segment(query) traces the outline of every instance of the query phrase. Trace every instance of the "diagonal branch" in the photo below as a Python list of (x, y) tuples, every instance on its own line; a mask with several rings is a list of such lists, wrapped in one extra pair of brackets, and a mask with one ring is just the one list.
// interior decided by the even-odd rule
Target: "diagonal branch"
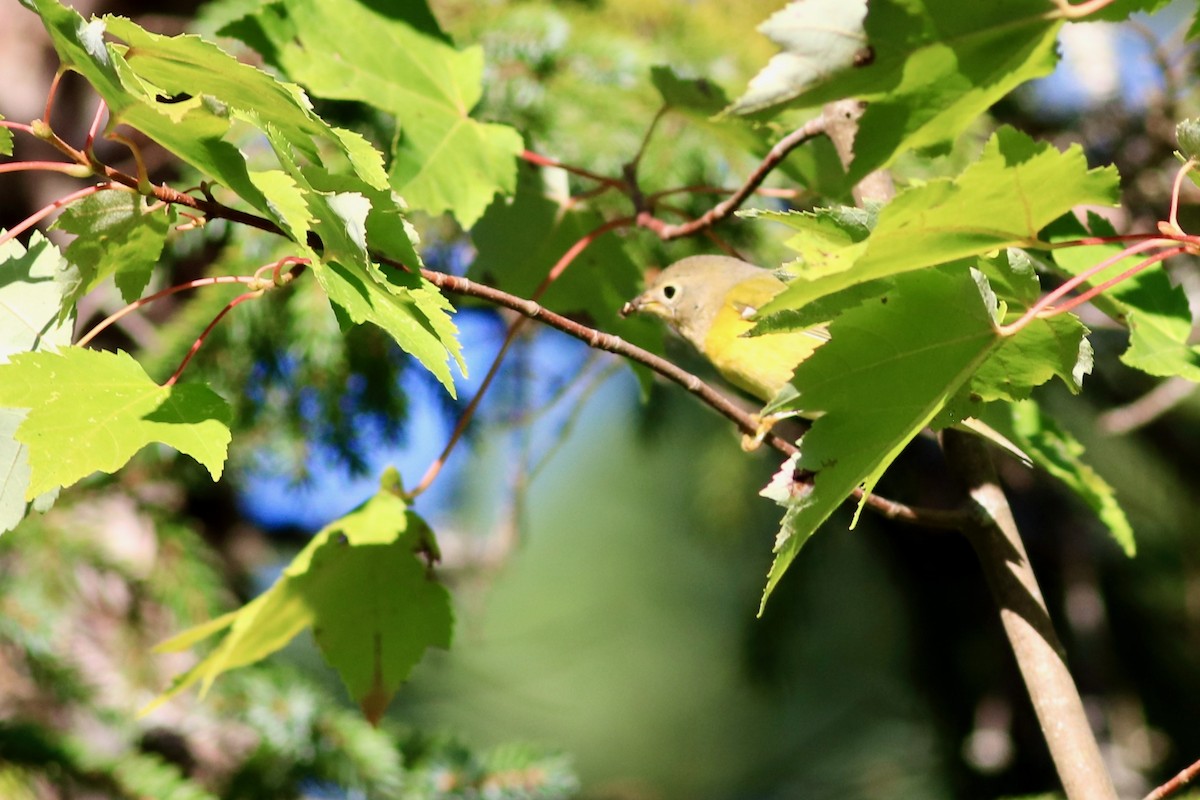
[[(461, 277), (422, 268), (421, 275), (444, 291), (485, 300), (494, 305), (509, 309), (583, 341), (591, 347), (613, 353), (646, 367), (681, 386), (738, 426), (742, 432), (752, 435), (758, 432), (761, 421), (695, 375), (656, 355), (629, 343), (617, 336), (596, 330), (544, 308), (537, 303)], [(957, 529), (965, 522), (962, 511), (912, 507), (872, 494), (866, 500), (868, 507), (888, 518), (940, 529)], [(772, 433), (765, 439), (765, 443), (782, 453), (789, 455), (797, 451), (793, 443)]]
[(824, 118), (816, 117), (777, 142), (743, 184), (729, 197), (716, 205), (700, 217), (690, 222), (674, 225), (667, 224), (652, 215), (649, 210), (641, 210), (638, 216), (638, 224), (652, 231), (665, 242), (697, 233), (732, 215), (758, 188), (771, 172), (798, 146), (825, 133), (826, 124)]

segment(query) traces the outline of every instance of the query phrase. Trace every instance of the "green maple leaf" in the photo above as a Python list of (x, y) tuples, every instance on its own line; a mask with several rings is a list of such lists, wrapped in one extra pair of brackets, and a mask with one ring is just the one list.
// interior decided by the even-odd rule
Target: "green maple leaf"
[[(277, 214), (305, 254), (312, 260), (315, 276), (332, 303), (343, 327), (368, 322), (387, 330), (400, 347), (420, 361), (454, 395), (455, 391), (448, 361), (453, 358), (461, 372), (466, 370), (452, 317), (452, 306), (434, 286), (414, 271), (422, 264), (414, 244), (417, 236), (403, 214), (399, 198), (391, 190), (375, 188), (354, 175), (335, 175), (317, 166), (304, 168), (294, 161), (285, 140), (268, 125), (267, 136), (285, 171), (256, 174), (255, 179), (273, 197), (278, 197)], [(393, 259), (414, 270), (382, 269), (373, 261), (373, 251)], [(321, 240), (323, 250), (317, 254), (305, 242), (309, 230)]]
[(14, 355), (7, 364), (0, 365), (0, 406), (28, 412), (16, 432), (16, 440), (28, 447), (31, 476), (25, 498), (31, 499), (44, 492), (72, 484), (96, 471), (115, 472), (146, 445), (159, 441), (193, 457), (207, 468), (214, 480), (220, 478), (230, 437), (228, 405), (208, 388), (192, 384), (168, 387), (157, 385), (128, 353), (66, 348), (58, 352), (34, 352)]
[(390, 6), (344, 0), (297, 0), (285, 4), (271, 4), (222, 30), (259, 50), (265, 58), (320, 97), (364, 102), (395, 115), (400, 127), (392, 152), (391, 183), (413, 207), (434, 214), (450, 210), (464, 227), (471, 227), (497, 192), (511, 192), (515, 184), (515, 157), (522, 148), (521, 137), (510, 127), (477, 121), (469, 114), (482, 95), (483, 50), (477, 46), (457, 51), (441, 33), (424, 3), (411, 1)]
[[(74, 307), (63, 300), (77, 276), (55, 246), (36, 231), (31, 235), (27, 249), (14, 239), (0, 245), (0, 366), (16, 354), (47, 349), (52, 350), (69, 345), (74, 321)], [(29, 507), (26, 497), (30, 486), (29, 447), (16, 439), (16, 431), (26, 419), (26, 411), (0, 407), (0, 532), (10, 530), (25, 517)], [(53, 489), (33, 499), (33, 509), (47, 511), (58, 495)]]
[(150, 279), (153, 268), (160, 256), (174, 215), (170, 208), (148, 213), (145, 199), (133, 192), (114, 190), (97, 193), (67, 207), (52, 227), (77, 235), (65, 251), (66, 258), (79, 270), (80, 279), (65, 300), (72, 305), (111, 275), (125, 301), (130, 302), (140, 297)]
[[(1092, 371), (1093, 351), (1086, 337), (1088, 330), (1074, 314), (1060, 314), (1052, 317), (1032, 320), (1018, 334), (1004, 338), (963, 388), (961, 403), (954, 408), (957, 418), (977, 415), (975, 405), (998, 400), (1016, 401), (1030, 398), (1031, 389), (1058, 376), (1072, 393), (1079, 393), (1085, 375)], [(1031, 258), (1023, 251), (1012, 249), (994, 257), (975, 261), (980, 274), (987, 278), (985, 291), (991, 294), (991, 303), (1006, 310), (998, 324), (1009, 324), (1019, 318), (1040, 299), (1042, 292)]]
[[(535, 291), (561, 256), (581, 239), (601, 225), (604, 219), (596, 213), (564, 205), (565, 193), (557, 194), (544, 183), (541, 171), (531, 168), (522, 168), (516, 194), (510, 198), (498, 198), (475, 226), (472, 237), (479, 254), (470, 267), (470, 276), (526, 298)], [(598, 238), (583, 251), (548, 289), (539, 302), (558, 313), (586, 313), (600, 327), (607, 329), (646, 330), (642, 324), (624, 325), (617, 311), (625, 301), (637, 294), (642, 272), (624, 250), (618, 237), (610, 233)]]
[(1136, 554), (1134, 531), (1116, 496), (1115, 489), (1089, 465), (1083, 461), (1084, 446), (1060, 426), (1033, 400), (1019, 402), (992, 404), (976, 416), (1015, 443), (1041, 468), (1064, 484), (1091, 509), (1108, 529), (1116, 542), (1128, 556)]
[[(6, 127), (0, 126), (0, 155), (12, 155), (13, 151), (13, 138), (12, 131)], [(4, 115), (0, 115), (0, 120), (4, 119)]]
[(303, 629), (312, 626), (317, 643), (369, 718), (376, 722), (396, 690), (428, 647), (448, 648), (454, 622), (448, 591), (432, 578), (419, 553), (437, 553), (431, 530), (398, 496), (395, 473), (390, 471), (382, 479), (383, 488), (359, 508), (322, 529), (293, 560), (273, 586), (243, 608), (186, 631), (155, 648), (160, 652), (184, 650), (217, 633), (228, 632), (211, 653), (178, 679), (150, 708), (199, 681), (204, 692), (223, 672), (258, 661), (283, 647)]
[[(1113, 168), (1088, 169), (1083, 151), (1074, 145), (1063, 153), (1046, 143), (1038, 143), (1010, 128), (1001, 128), (988, 142), (978, 161), (965, 169), (957, 178), (931, 181), (898, 194), (894, 200), (879, 211), (878, 220), (867, 239), (847, 236), (842, 244), (830, 238), (820, 251), (806, 250), (805, 280), (798, 280), (759, 311), (764, 315), (801, 308), (819, 297), (859, 284), (1008, 247), (1038, 246), (1040, 229), (1078, 205), (1111, 205), (1117, 202), (1118, 176)], [(803, 232), (812, 225), (799, 216), (760, 212), (759, 216), (788, 224)]]
[(850, 96), (868, 101), (868, 108), (859, 122), (850, 182), (886, 165), (898, 153), (950, 143), (972, 122), (1020, 84), (1051, 72), (1057, 60), (1054, 46), (1061, 23), (1045, 0), (1019, 0), (977, 5), (965, 14), (957, 0), (871, 0), (861, 26), (861, 4), (813, 0), (794, 2), (766, 23), (784, 50), (753, 82), (746, 96), (731, 109), (738, 113), (759, 113), (784, 103), (807, 108)]
[[(765, 494), (787, 508), (762, 602), (766, 601), (806, 541), (857, 486), (869, 492), (890, 463), (911, 439), (932, 421), (999, 343), (991, 308), (976, 282), (963, 272), (928, 270), (903, 276), (883, 301), (869, 302), (845, 312), (830, 324), (831, 339), (798, 367), (793, 383), (799, 394), (781, 408), (817, 418), (800, 443), (799, 461), (787, 464)], [(812, 488), (794, 496), (788, 487), (795, 466), (814, 474)]]
[[(122, 123), (140, 131), (187, 163), (237, 193), (245, 201), (274, 220), (276, 212), (251, 179), (244, 154), (228, 139), (235, 120), (260, 128), (271, 125), (299, 155), (315, 163), (327, 163), (332, 153), (340, 153), (356, 174), (371, 185), (382, 188), (387, 183), (379, 154), (357, 134), (331, 127), (312, 111), (310, 102), (298, 86), (278, 81), (264, 72), (241, 63), (215, 46), (193, 35), (166, 36), (150, 33), (125, 18), (112, 16), (85, 21), (78, 13), (54, 0), (26, 0), (43, 21), (64, 68), (81, 73), (106, 102), (110, 113), (109, 130)], [(124, 45), (106, 40), (109, 35), (122, 38)]]
[[(1151, 266), (1117, 284), (1092, 301), (1096, 306), (1129, 327), (1129, 346), (1120, 358), (1123, 363), (1154, 376), (1165, 377), (1177, 375), (1200, 383), (1200, 347), (1190, 343), (1193, 326), (1192, 315), (1184, 289), (1173, 284), (1161, 263)], [(1075, 275), (1120, 253), (1124, 245), (1115, 242), (1101, 244), (1060, 248), (1053, 252), (1054, 263), (1068, 274)], [(1059, 220), (1047, 231), (1052, 241), (1065, 242), (1088, 236), (1102, 237), (1116, 235), (1111, 223), (1094, 213), (1089, 213), (1087, 229), (1071, 216)], [(1135, 266), (1150, 253), (1145, 253), (1122, 259), (1090, 280), (1086, 285), (1095, 285)]]

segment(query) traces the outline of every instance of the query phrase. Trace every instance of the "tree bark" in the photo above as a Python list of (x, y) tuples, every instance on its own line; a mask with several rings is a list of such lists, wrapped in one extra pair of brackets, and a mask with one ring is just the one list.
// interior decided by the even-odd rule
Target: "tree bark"
[(972, 520), (963, 531), (976, 552), (1000, 614), (1001, 621), (1011, 646), (1068, 800), (1116, 800), (1117, 796), (1086, 716), (1078, 690), (1067, 667), (1065, 653), (1059, 641), (1030, 564), (1003, 489), (999, 484), (985, 444), (968, 434), (947, 430), (942, 437), (948, 462), (962, 475), (973, 511)]

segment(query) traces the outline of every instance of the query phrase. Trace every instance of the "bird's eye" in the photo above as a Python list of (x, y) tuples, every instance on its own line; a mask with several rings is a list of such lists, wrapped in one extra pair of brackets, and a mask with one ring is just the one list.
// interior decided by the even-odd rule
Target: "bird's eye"
[(677, 292), (677, 288), (673, 285), (669, 284), (663, 287), (662, 291), (664, 298), (668, 300), (672, 300), (675, 296)]

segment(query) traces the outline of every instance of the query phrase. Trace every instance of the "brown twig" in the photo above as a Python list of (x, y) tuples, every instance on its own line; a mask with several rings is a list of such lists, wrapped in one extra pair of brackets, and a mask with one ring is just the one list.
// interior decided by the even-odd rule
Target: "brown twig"
[(1200, 774), (1200, 761), (1197, 761), (1157, 788), (1145, 797), (1144, 800), (1163, 800), (1183, 788)]
[(0, 235), (0, 244), (3, 244), (19, 235), (49, 215), (80, 199), (105, 190), (110, 190), (115, 188), (108, 182), (85, 187), (56, 200), (29, 216), (16, 226)]
[[(421, 275), (444, 291), (485, 300), (494, 305), (509, 309), (583, 341), (591, 347), (616, 354), (632, 362), (640, 364), (681, 386), (731, 421), (743, 432), (752, 435), (758, 432), (760, 421), (721, 393), (697, 377), (665, 359), (627, 342), (617, 336), (596, 330), (544, 308), (534, 302), (464, 278), (422, 268)], [(936, 528), (953, 529), (962, 525), (962, 513), (958, 511), (912, 507), (871, 494), (867, 501), (867, 507), (889, 518)], [(791, 442), (771, 432), (763, 442), (782, 453), (790, 456), (798, 450)]]
[[(475, 394), (461, 413), (443, 450), (427, 469), (419, 482), (405, 494), (411, 500), (423, 493), (438, 476), (464, 433), (496, 376), (512, 344), (528, 320), (528, 317), (518, 317), (508, 328), (501, 346)], [(530, 300), (536, 302), (584, 249), (605, 233), (629, 224), (631, 220), (623, 219), (606, 222), (578, 240), (559, 258), (533, 293)]]
[(637, 219), (639, 225), (652, 231), (664, 241), (668, 241), (690, 235), (709, 227), (733, 214), (793, 149), (825, 132), (825, 123), (822, 117), (817, 117), (792, 132), (775, 144), (743, 184), (727, 199), (716, 205), (702, 216), (690, 222), (677, 225), (666, 224), (652, 215), (649, 209), (641, 210)]
[(78, 347), (85, 347), (100, 333), (127, 315), (140, 308), (159, 299), (181, 292), (205, 286), (224, 284), (252, 284), (260, 280), (253, 276), (215, 276), (193, 280), (170, 287), (132, 302), (107, 317), (91, 329), (74, 344)]
[(242, 303), (262, 296), (267, 289), (263, 288), (244, 293), (236, 297), (218, 312), (193, 343), (170, 378), (165, 382), (164, 386), (173, 386), (178, 380), (189, 363), (202, 346), (208, 336), (225, 315)]
[(1112, 408), (1100, 415), (1096, 421), (1097, 427), (1108, 435), (1124, 435), (1147, 425), (1167, 413), (1181, 402), (1196, 393), (1197, 384), (1183, 377), (1175, 376), (1164, 381), (1145, 394), (1125, 405)]
[(589, 171), (525, 149), (520, 155), (522, 159), (535, 165), (560, 169), (600, 183), (618, 188), (623, 188), (625, 184), (621, 180)]

